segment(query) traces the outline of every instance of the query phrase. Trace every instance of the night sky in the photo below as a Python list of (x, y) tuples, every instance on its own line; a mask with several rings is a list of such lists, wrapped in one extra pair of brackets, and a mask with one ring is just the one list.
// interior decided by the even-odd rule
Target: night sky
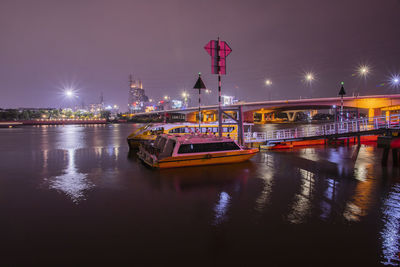
[[(205, 84), (214, 91), (205, 99), (207, 103), (217, 103), (217, 77), (211, 74), (210, 58), (203, 47), (212, 39), (220, 38), (228, 42), (233, 51), (227, 59), (227, 75), (223, 77), (223, 94), (234, 95), (245, 101), (268, 100), (270, 90), (272, 99), (293, 99), (301, 97), (326, 97), (338, 95), (340, 81), (344, 81), (348, 95), (355, 93), (362, 95), (395, 93), (400, 89), (389, 85), (390, 75), (400, 72), (400, 0), (293, 0), (257, 1), (183, 0), (179, 1), (89, 0), (0, 0), (0, 107), (59, 107), (63, 105), (62, 86), (74, 85), (79, 91), (78, 96), (87, 104), (97, 102), (102, 91), (106, 103), (120, 105), (122, 110), (127, 110), (128, 77), (131, 73), (142, 80), (146, 94), (151, 98), (160, 100), (165, 94), (177, 99), (185, 88), (195, 95), (193, 88), (198, 72), (202, 72)], [(365, 79), (357, 75), (357, 66), (362, 64), (370, 65), (371, 71)], [(313, 71), (317, 79), (310, 85), (304, 82), (304, 72)], [(274, 82), (269, 90), (265, 85), (266, 78)], [(193, 99), (191, 104), (196, 105), (197, 100)]]

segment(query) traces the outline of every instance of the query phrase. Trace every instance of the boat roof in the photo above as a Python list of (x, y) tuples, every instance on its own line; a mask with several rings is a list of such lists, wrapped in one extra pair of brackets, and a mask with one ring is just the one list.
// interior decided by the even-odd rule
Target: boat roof
[(161, 136), (166, 138), (168, 139), (172, 139), (182, 144), (204, 143), (227, 142), (235, 142), (233, 139), (225, 137), (219, 137), (214, 135), (206, 134), (187, 134), (183, 135), (171, 134), (162, 134)]
[[(169, 130), (173, 128), (181, 126), (188, 127), (194, 127), (198, 128), (198, 123), (183, 122), (181, 123), (177, 123), (159, 124), (161, 123), (151, 124), (147, 129), (155, 128), (159, 128), (161, 127), (165, 129), (163, 130)], [(207, 123), (201, 123), (201, 127), (214, 127), (218, 126), (218, 120), (217, 122)], [(225, 127), (231, 125), (235, 125), (238, 123), (232, 122), (224, 122), (223, 127)], [(255, 125), (252, 123), (243, 123), (243, 125)]]

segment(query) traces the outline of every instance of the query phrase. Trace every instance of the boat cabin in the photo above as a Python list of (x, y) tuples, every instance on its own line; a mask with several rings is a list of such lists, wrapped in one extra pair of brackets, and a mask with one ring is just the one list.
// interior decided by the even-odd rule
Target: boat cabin
[(153, 147), (158, 153), (158, 158), (161, 159), (166, 157), (205, 153), (238, 150), (242, 149), (235, 141), (229, 138), (221, 138), (213, 136), (205, 135), (187, 135), (183, 136), (175, 135), (165, 135), (159, 135), (154, 142)]

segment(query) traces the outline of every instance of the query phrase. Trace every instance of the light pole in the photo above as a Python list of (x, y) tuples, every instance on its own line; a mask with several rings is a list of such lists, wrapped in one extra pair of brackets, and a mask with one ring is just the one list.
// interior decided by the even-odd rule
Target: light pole
[(343, 97), (346, 93), (344, 89), (344, 82), (341, 82), (341, 90), (340, 88), (339, 94), (341, 98), (340, 116), (340, 120), (342, 123), (343, 117)]
[(269, 79), (268, 78), (265, 82), (266, 85), (269, 89), (269, 93), (268, 91), (269, 95), (269, 101), (271, 101), (271, 91), (272, 81)]
[(311, 72), (306, 72), (304, 76), (304, 82), (310, 87), (311, 93), (311, 97), (309, 98), (312, 98), (312, 83), (315, 79), (315, 75)]
[(74, 101), (73, 100), (79, 97), (76, 94), (75, 90), (74, 90), (70, 88), (67, 89), (65, 89), (64, 94), (66, 98), (71, 100), (72, 102), (72, 106), (74, 103)]
[(184, 101), (184, 107), (187, 108), (188, 106), (188, 101), (189, 95), (185, 90), (182, 94), (182, 97)]

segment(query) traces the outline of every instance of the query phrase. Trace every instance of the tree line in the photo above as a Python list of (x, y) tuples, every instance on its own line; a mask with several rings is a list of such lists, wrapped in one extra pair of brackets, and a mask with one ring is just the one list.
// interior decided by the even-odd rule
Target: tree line
[(0, 120), (5, 121), (31, 120), (40, 119), (85, 119), (102, 118), (109, 119), (111, 114), (110, 115), (110, 111), (104, 110), (99, 112), (99, 114), (94, 114), (90, 112), (84, 111), (73, 111), (69, 109), (0, 109)]

